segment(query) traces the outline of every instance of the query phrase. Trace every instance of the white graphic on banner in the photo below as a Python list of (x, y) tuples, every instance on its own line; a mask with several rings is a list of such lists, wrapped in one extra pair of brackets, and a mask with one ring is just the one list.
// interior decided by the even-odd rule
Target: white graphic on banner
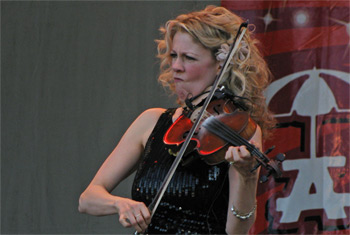
[[(331, 75), (350, 84), (350, 77), (348, 73), (338, 71), (313, 68), (315, 69), (299, 72), (282, 78), (272, 83), (267, 90), (266, 95), (268, 104), (277, 92), (290, 82), (305, 75), (309, 75), (309, 77), (300, 88), (293, 102), (292, 107), (289, 113), (281, 114), (277, 114), (276, 117), (286, 117), (291, 116), (294, 111), (301, 116), (308, 116), (311, 118), (310, 149), (310, 159), (285, 160), (282, 164), (284, 171), (298, 170), (298, 174), (292, 190), (289, 196), (284, 198), (278, 198), (276, 201), (276, 210), (282, 212), (281, 223), (286, 223), (297, 222), (301, 212), (306, 210), (319, 209), (324, 209), (329, 219), (338, 219), (347, 218), (343, 208), (350, 205), (350, 193), (336, 193), (333, 189), (333, 182), (329, 174), (328, 168), (335, 167), (342, 167), (346, 164), (346, 160), (345, 156), (324, 156), (316, 159), (316, 116), (329, 113), (334, 108), (338, 113), (342, 112), (349, 113), (350, 110), (339, 109), (332, 91), (320, 75), (320, 73)], [(311, 194), (309, 193), (311, 185), (315, 185), (315, 193)]]

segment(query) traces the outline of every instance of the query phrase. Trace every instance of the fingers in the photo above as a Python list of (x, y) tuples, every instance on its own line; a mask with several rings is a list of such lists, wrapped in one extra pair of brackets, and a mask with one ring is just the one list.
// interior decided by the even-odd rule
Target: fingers
[(226, 152), (225, 158), (230, 164), (234, 171), (238, 172), (238, 173), (246, 179), (252, 179), (256, 180), (258, 176), (259, 172), (258, 170), (254, 171), (251, 170), (256, 166), (257, 162), (256, 160), (250, 153), (247, 149), (246, 146), (237, 146), (239, 147), (230, 146)]
[[(151, 218), (149, 211), (142, 208), (144, 210), (142, 210), (137, 214), (135, 216), (136, 223), (134, 225), (135, 228), (138, 232), (142, 232), (146, 230), (147, 227), (150, 222)], [(140, 231), (138, 229), (139, 226), (140, 230)]]
[(136, 215), (131, 214), (127, 216), (120, 216), (119, 221), (122, 225), (123, 226), (127, 228), (131, 227), (135, 228), (135, 230), (139, 233), (143, 232), (147, 228), (147, 224), (145, 223), (141, 214), (138, 214)]
[(136, 228), (134, 229), (139, 233), (144, 232), (148, 226), (151, 220), (151, 216), (149, 211), (147, 207), (142, 203), (139, 203), (139, 205), (119, 213), (120, 214), (119, 218), (119, 222), (123, 225), (122, 226), (129, 228), (130, 227)]
[(123, 216), (120, 216), (119, 219), (120, 224), (124, 227), (131, 227), (131, 223), (130, 223), (129, 219)]
[(230, 146), (226, 152), (225, 159), (229, 162), (231, 166), (233, 165), (234, 167), (238, 169), (239, 167), (241, 174), (245, 171), (249, 171), (256, 165), (256, 161), (255, 159), (247, 149), (246, 146), (237, 146), (239, 147)]
[(244, 158), (251, 158), (251, 154), (250, 153), (247, 149), (246, 146), (242, 146), (238, 147), (238, 152), (237, 150), (239, 157)]
[(243, 160), (247, 160), (251, 158), (251, 154), (250, 153), (247, 149), (246, 146), (242, 146), (236, 147), (230, 146), (227, 151), (225, 157), (225, 158), (228, 162), (235, 163)]
[(150, 224), (151, 220), (151, 214), (148, 208), (146, 207), (142, 207), (141, 209), (141, 213), (140, 213), (142, 216), (147, 225)]

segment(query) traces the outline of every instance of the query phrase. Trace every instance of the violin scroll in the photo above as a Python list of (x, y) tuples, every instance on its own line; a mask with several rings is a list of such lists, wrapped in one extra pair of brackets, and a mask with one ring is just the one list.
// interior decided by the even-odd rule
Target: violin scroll
[[(285, 159), (285, 154), (281, 153), (278, 153), (275, 158), (276, 159), (269, 159), (266, 155), (272, 151), (275, 147), (276, 146), (273, 146), (268, 149), (267, 149), (263, 155), (263, 157), (265, 160), (266, 164), (264, 164), (264, 166), (267, 170), (267, 174), (261, 176), (259, 180), (260, 183), (263, 183), (267, 181), (269, 176), (272, 175), (273, 175), (274, 178), (278, 178), (282, 176), (282, 172), (280, 169), (280, 165)], [(261, 166), (262, 164), (260, 159), (258, 160), (257, 158), (258, 162), (252, 169), (251, 172), (253, 172)]]
[(283, 162), (285, 158), (285, 154), (281, 153), (280, 153), (276, 155), (275, 159), (270, 159), (268, 167), (266, 168), (267, 170), (267, 174), (262, 174), (259, 180), (260, 183), (264, 183), (268, 181), (269, 176), (272, 175), (275, 179), (280, 177), (282, 176), (282, 172), (280, 169), (279, 165)]

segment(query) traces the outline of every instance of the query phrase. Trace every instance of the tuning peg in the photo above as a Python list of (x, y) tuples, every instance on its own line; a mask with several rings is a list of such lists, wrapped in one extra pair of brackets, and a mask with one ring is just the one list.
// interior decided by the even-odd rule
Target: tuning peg
[(257, 163), (251, 170), (250, 172), (253, 172), (261, 166), (261, 163)]
[(272, 151), (275, 147), (276, 146), (271, 146), (273, 147), (268, 148), (265, 152), (266, 155)]
[(277, 154), (276, 159), (277, 161), (282, 162), (285, 160), (285, 155), (286, 154), (281, 153)]

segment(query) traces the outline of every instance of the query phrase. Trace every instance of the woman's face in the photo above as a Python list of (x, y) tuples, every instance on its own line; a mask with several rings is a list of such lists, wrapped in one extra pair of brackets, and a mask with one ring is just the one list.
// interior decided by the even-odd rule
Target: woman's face
[(171, 66), (172, 68), (176, 94), (181, 101), (183, 101), (187, 98), (188, 94), (192, 94), (193, 97), (203, 92), (208, 87), (213, 84), (215, 78), (218, 72), (219, 64), (213, 57), (210, 50), (207, 49), (198, 43), (195, 43), (192, 38), (188, 33), (178, 32), (174, 35), (173, 42), (173, 46), (171, 52), (172, 62)]

